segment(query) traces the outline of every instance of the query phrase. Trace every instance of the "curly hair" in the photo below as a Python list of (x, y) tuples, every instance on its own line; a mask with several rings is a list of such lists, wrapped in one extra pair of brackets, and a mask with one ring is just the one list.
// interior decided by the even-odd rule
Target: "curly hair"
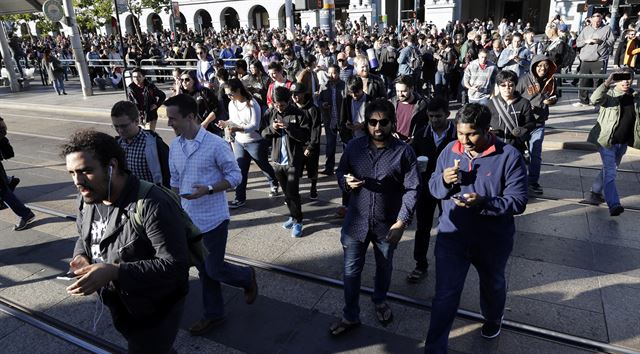
[(117, 142), (115, 138), (107, 134), (90, 129), (86, 129), (77, 131), (71, 135), (68, 142), (62, 145), (61, 150), (61, 157), (66, 158), (67, 155), (79, 152), (90, 152), (99, 161), (100, 165), (106, 168), (112, 159), (116, 159), (121, 173), (127, 168), (126, 163), (125, 152)]

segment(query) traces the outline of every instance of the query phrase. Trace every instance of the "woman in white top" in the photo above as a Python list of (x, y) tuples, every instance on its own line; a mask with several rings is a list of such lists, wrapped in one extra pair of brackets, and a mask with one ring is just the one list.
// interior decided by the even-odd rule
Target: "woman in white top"
[(242, 183), (235, 188), (235, 200), (229, 203), (229, 208), (234, 209), (243, 206), (246, 201), (246, 188), (249, 168), (251, 160), (255, 161), (267, 179), (270, 186), (270, 197), (278, 195), (278, 183), (273, 168), (268, 161), (268, 152), (269, 142), (260, 135), (261, 111), (260, 106), (238, 78), (230, 79), (223, 87), (230, 100), (228, 108), (229, 121), (221, 121), (217, 124), (222, 128), (228, 128), (235, 137), (233, 144), (233, 148), (236, 159), (242, 173)]

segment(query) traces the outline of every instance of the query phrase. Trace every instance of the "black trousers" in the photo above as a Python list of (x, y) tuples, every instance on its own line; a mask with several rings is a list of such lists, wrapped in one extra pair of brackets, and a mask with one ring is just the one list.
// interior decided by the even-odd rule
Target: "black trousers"
[(428, 266), (427, 258), (427, 254), (429, 247), (430, 237), (430, 233), (433, 223), (433, 217), (436, 207), (440, 203), (426, 190), (420, 192), (416, 204), (415, 214), (416, 218), (416, 229), (414, 243), (414, 250), (413, 254), (417, 269), (426, 270)]
[(275, 164), (274, 169), (275, 175), (284, 194), (287, 205), (291, 216), (297, 223), (301, 223), (303, 219), (303, 215), (301, 209), (301, 198), (299, 192), (300, 169), (293, 166), (286, 166)]
[[(579, 74), (601, 74), (606, 73), (606, 69), (604, 66), (602, 61), (589, 62), (583, 61), (580, 66)], [(579, 84), (580, 87), (597, 87), (603, 80), (584, 79), (580, 79)], [(585, 90), (579, 90), (579, 96), (580, 102), (585, 104), (589, 104), (589, 98), (592, 92)]]
[(319, 149), (315, 149), (309, 156), (304, 156), (304, 167), (307, 172), (307, 178), (314, 180), (318, 180), (319, 157)]
[(111, 312), (115, 328), (124, 336), (128, 343), (128, 353), (133, 354), (174, 353), (173, 344), (177, 335), (184, 308), (185, 298), (183, 297), (174, 304), (162, 318), (145, 321), (133, 320), (122, 304), (114, 303), (109, 304), (109, 308)]

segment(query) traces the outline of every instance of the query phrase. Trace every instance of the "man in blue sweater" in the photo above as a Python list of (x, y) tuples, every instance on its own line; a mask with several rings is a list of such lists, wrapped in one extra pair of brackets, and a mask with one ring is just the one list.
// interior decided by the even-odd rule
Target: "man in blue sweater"
[(446, 353), (449, 333), (453, 323), (469, 267), (472, 263), (479, 274), (481, 311), (485, 319), (481, 332), (482, 336), (489, 339), (497, 337), (500, 332), (506, 297), (505, 267), (513, 246), (513, 238), (515, 231), (514, 215), (523, 213), (528, 200), (527, 185), (527, 171), (523, 158), (517, 149), (502, 142), (489, 132), (491, 114), (486, 106), (474, 103), (465, 106), (456, 116), (457, 141), (452, 142), (443, 150), (438, 159), (435, 171), (429, 180), (429, 190), (434, 197), (442, 200), (442, 213), (439, 219), (438, 234), (435, 248), (436, 266), (436, 292), (433, 300), (430, 324), (426, 342), (425, 353)]

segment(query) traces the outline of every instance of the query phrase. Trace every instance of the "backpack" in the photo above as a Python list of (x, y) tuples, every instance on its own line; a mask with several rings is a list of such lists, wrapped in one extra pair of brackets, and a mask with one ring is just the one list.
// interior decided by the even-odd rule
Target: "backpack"
[(416, 48), (412, 48), (411, 51), (409, 58), (409, 68), (413, 71), (411, 72), (416, 72), (417, 70), (421, 70), (423, 66), (423, 61), (422, 57)]
[(207, 252), (202, 243), (202, 233), (193, 222), (181, 205), (179, 197), (171, 190), (165, 187), (156, 185), (143, 180), (139, 180), (140, 183), (137, 198), (136, 209), (132, 219), (135, 232), (139, 235), (146, 235), (142, 220), (142, 209), (144, 200), (152, 187), (158, 188), (175, 204), (179, 211), (176, 216), (182, 220), (185, 224), (190, 266), (197, 266), (203, 263), (207, 255)]
[(565, 52), (562, 58), (562, 61), (560, 65), (560, 68), (564, 68), (569, 67), (574, 63), (576, 56), (576, 52), (573, 47), (563, 42), (563, 44), (565, 47)]

